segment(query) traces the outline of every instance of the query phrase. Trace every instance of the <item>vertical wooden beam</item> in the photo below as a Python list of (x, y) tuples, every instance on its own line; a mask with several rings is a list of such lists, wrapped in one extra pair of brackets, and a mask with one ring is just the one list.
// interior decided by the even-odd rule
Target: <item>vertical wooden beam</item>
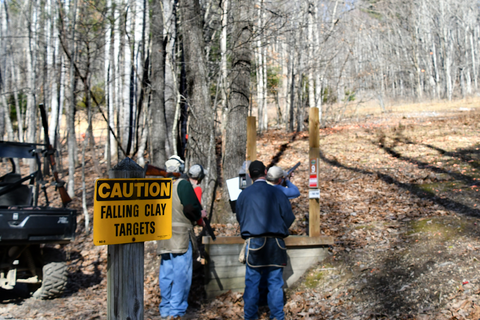
[(247, 119), (247, 161), (252, 161), (256, 160), (256, 152), (257, 154), (256, 147), (256, 117), (252, 116), (248, 116)]
[[(108, 245), (107, 276), (107, 320), (144, 320), (144, 242), (140, 243), (134, 243), (114, 245)], [(115, 167), (109, 171), (109, 178), (145, 178), (145, 171), (130, 158), (126, 158)]]
[[(318, 159), (320, 154), (319, 143), (319, 109), (312, 107), (309, 111), (309, 164), (311, 159)], [(309, 199), (309, 237), (315, 237), (320, 236), (320, 210), (319, 199)], [(317, 173), (318, 171), (318, 160), (316, 161), (317, 167)]]

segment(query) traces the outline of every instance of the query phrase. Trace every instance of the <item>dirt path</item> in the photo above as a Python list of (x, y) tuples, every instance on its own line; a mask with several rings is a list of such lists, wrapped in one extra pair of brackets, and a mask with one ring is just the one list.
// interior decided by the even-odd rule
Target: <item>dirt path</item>
[[(290, 319), (479, 319), (480, 280), (477, 272), (480, 244), (478, 225), (480, 198), (480, 153), (479, 149), (480, 115), (477, 111), (457, 114), (439, 114), (435, 117), (391, 117), (383, 119), (370, 119), (369, 123), (353, 124), (321, 131), (321, 231), (336, 237), (336, 244), (330, 248), (330, 257), (304, 275), (302, 282), (287, 291), (286, 313)], [(106, 319), (106, 247), (94, 247), (91, 238), (82, 232), (83, 221), (80, 217), (79, 238), (70, 246), (69, 285), (65, 297), (41, 302), (28, 297), (13, 299), (1, 291), (0, 319)], [(287, 168), (302, 160), (293, 181), (301, 190), (302, 196), (291, 202), (297, 218), (292, 233), (306, 234), (308, 227), (307, 173), (308, 133), (303, 131), (295, 136), (278, 131), (271, 131), (258, 139), (259, 159), (268, 164), (281, 150), (278, 165)], [(229, 293), (209, 302), (198, 301), (202, 294), (198, 278), (192, 290), (190, 314), (192, 319), (241, 319), (243, 304), (241, 294)], [(147, 243), (145, 253), (145, 319), (158, 319), (158, 262), (153, 243)], [(233, 235), (238, 231), (235, 226), (217, 225), (217, 231), (225, 235)], [(268, 319), (267, 311), (263, 309), (261, 319)], [(93, 186), (93, 175), (87, 184)], [(74, 205), (81, 208), (77, 199)]]

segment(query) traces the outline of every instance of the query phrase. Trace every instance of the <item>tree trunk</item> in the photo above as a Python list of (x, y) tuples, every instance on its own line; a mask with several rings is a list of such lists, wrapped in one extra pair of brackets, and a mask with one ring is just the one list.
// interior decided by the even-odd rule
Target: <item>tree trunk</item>
[(72, 44), (70, 64), (70, 102), (69, 107), (67, 113), (68, 122), (67, 126), (68, 134), (68, 162), (69, 166), (68, 187), (68, 192), (72, 200), (75, 196), (75, 180), (74, 173), (75, 175), (76, 153), (76, 147), (77, 141), (76, 142), (75, 122), (75, 106), (76, 102), (75, 89), (75, 77), (74, 68), (76, 53), (75, 31), (76, 25), (77, 1), (78, 0), (74, 0), (74, 5), (72, 15), (72, 22), (71, 29), (72, 35)]
[[(235, 17), (232, 41), (232, 67), (230, 77), (230, 94), (225, 118), (227, 122), (224, 142), (225, 146), (225, 151), (222, 159), (223, 175), (224, 181), (238, 176), (239, 170), (246, 159), (247, 132), (247, 118), (249, 105), (250, 89), (251, 55), (251, 46), (249, 41), (252, 34), (250, 11), (251, 1), (232, 0), (231, 4), (233, 12), (239, 13)], [(222, 221), (226, 222), (231, 215), (226, 214), (222, 217)], [(228, 194), (225, 189), (224, 198), (228, 200)], [(226, 182), (222, 185), (226, 186)]]
[(265, 95), (265, 82), (264, 65), (264, 61), (263, 57), (264, 53), (263, 47), (265, 44), (263, 41), (263, 35), (264, 31), (263, 24), (263, 0), (259, 0), (255, 7), (257, 8), (257, 26), (255, 34), (257, 38), (255, 51), (256, 55), (256, 59), (257, 101), (257, 105), (258, 129), (260, 133), (266, 130), (265, 123), (264, 119), (266, 114)]
[[(28, 23), (28, 45), (29, 51), (27, 55), (27, 74), (29, 91), (27, 95), (27, 111), (26, 115), (27, 119), (27, 142), (36, 143), (36, 71), (36, 43), (37, 14), (38, 6), (37, 1), (31, 1), (32, 11), (31, 19)], [(31, 171), (33, 171), (33, 161), (31, 164)]]
[(177, 154), (175, 130), (178, 124), (175, 120), (175, 115), (177, 107), (177, 92), (178, 82), (176, 78), (177, 71), (176, 68), (176, 60), (175, 49), (177, 35), (176, 24), (176, 0), (163, 0), (164, 14), (164, 26), (165, 24), (164, 35), (166, 44), (165, 61), (165, 107), (166, 129), (166, 136), (165, 151), (167, 155)]
[[(112, 73), (111, 54), (112, 42), (113, 38), (112, 35), (114, 34), (113, 30), (113, 26), (110, 20), (113, 16), (112, 11), (112, 0), (107, 0), (106, 7), (106, 11), (107, 23), (105, 37), (105, 60), (104, 64), (105, 86), (105, 92), (107, 112), (107, 117), (108, 121), (107, 125), (110, 125), (111, 118), (110, 117), (110, 111), (113, 105), (112, 100), (113, 93), (112, 90)], [(111, 169), (112, 143), (112, 135), (108, 129), (106, 135), (105, 158), (107, 162), (107, 170)]]
[(215, 122), (214, 114), (210, 99), (208, 79), (208, 71), (205, 56), (205, 42), (203, 36), (203, 22), (200, 5), (198, 0), (185, 0), (181, 6), (181, 11), (183, 27), (183, 45), (185, 56), (185, 61), (188, 97), (189, 112), (187, 156), (187, 165), (192, 165), (198, 163), (204, 166), (207, 170), (208, 174), (202, 183), (203, 189), (202, 203), (210, 203), (213, 189), (217, 175), (216, 169), (215, 140)]
[(314, 18), (316, 9), (314, 3), (310, 2), (308, 5), (308, 39), (307, 43), (308, 49), (308, 99), (309, 107), (311, 108), (316, 107), (315, 98), (315, 83), (314, 74), (317, 73), (314, 67), (314, 51), (315, 46), (314, 33), (315, 24), (314, 23)]
[(149, 110), (150, 114), (149, 132), (150, 152), (150, 160), (153, 165), (163, 167), (167, 157), (165, 150), (166, 139), (167, 139), (165, 118), (164, 97), (164, 93), (165, 81), (164, 77), (165, 61), (165, 53), (163, 43), (163, 14), (160, 1), (154, 1), (151, 5), (152, 16), (151, 17), (152, 52), (151, 59), (151, 101)]

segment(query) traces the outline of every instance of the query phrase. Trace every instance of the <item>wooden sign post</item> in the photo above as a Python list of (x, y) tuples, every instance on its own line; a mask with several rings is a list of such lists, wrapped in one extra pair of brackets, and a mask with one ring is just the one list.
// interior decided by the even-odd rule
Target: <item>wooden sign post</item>
[[(310, 170), (309, 180), (310, 194), (314, 194), (314, 197), (310, 196), (309, 199), (309, 237), (316, 237), (320, 236), (320, 215), (319, 194), (318, 173), (319, 175), (318, 165), (318, 161), (320, 153), (319, 144), (319, 108), (309, 108), (309, 158)], [(311, 167), (315, 164), (315, 168)], [(318, 193), (318, 199), (316, 196)]]
[[(144, 242), (138, 243), (133, 243), (113, 245), (108, 245), (107, 280), (107, 320), (123, 320), (127, 319), (136, 320), (144, 320)], [(109, 171), (109, 178), (145, 178), (145, 170), (129, 158), (125, 158), (115, 167)]]
[(110, 179), (97, 179), (95, 183), (94, 202), (94, 226), (93, 239), (95, 245), (108, 245), (107, 280), (107, 320), (144, 320), (144, 242), (149, 241), (170, 239), (172, 235), (172, 180), (168, 178), (157, 178), (145, 179), (145, 170), (129, 158), (125, 159), (109, 172)]

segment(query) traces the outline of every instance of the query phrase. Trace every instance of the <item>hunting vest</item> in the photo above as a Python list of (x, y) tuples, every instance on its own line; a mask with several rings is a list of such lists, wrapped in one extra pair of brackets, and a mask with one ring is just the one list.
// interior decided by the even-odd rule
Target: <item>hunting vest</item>
[[(181, 181), (186, 179), (180, 178), (175, 180), (172, 187), (172, 237), (167, 240), (161, 240), (157, 241), (157, 255), (167, 253), (184, 254), (188, 249), (189, 241), (193, 235), (194, 237), (192, 222), (183, 214), (183, 206), (178, 195), (178, 186)], [(194, 242), (192, 239), (192, 245)]]

